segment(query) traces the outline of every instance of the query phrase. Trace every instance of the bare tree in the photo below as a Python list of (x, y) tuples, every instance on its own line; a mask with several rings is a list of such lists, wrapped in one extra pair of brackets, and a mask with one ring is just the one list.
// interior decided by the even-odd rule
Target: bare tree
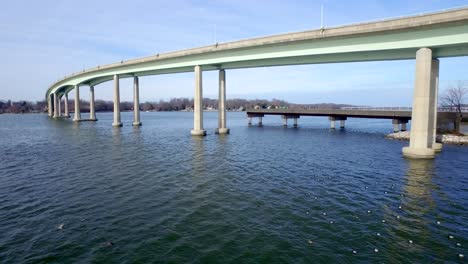
[(468, 85), (466, 81), (458, 81), (456, 85), (448, 88), (444, 93), (441, 98), (441, 106), (451, 111), (455, 110), (458, 114), (457, 119), (455, 122), (455, 131), (458, 132), (460, 131), (460, 124), (462, 117), (462, 107), (464, 106), (464, 102), (465, 98), (468, 93)]

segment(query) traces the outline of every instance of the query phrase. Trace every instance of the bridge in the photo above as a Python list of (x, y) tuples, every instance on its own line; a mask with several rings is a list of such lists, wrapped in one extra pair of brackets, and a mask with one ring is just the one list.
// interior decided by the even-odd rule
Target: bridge
[[(88, 86), (90, 90), (90, 120), (96, 120), (94, 108), (94, 87), (104, 82), (114, 80), (114, 119), (112, 125), (117, 127), (122, 125), (120, 117), (120, 95), (119, 78), (134, 78), (134, 118), (133, 125), (137, 126), (141, 125), (139, 110), (139, 78), (143, 76), (187, 72), (194, 72), (195, 78), (194, 101), (194, 124), (191, 134), (195, 136), (204, 136), (202, 102), (203, 95), (202, 76), (204, 71), (219, 71), (219, 126), (216, 133), (229, 133), (226, 123), (225, 105), (226, 91), (226, 70), (244, 68), (290, 65), (349, 62), (416, 59), (416, 63), (410, 146), (403, 149), (404, 156), (414, 158), (434, 158), (436, 149), (441, 147), (435, 141), (434, 131), (438, 90), (439, 58), (468, 55), (468, 7), (415, 16), (306, 31), (210, 45), (203, 47), (155, 55), (91, 68), (70, 75), (52, 84), (46, 92), (49, 108), (49, 115), (59, 119), (62, 114), (61, 107), (61, 98), (65, 97), (65, 105), (70, 91), (75, 90), (75, 105), (74, 122), (82, 121), (79, 107), (80, 87)], [(66, 104), (64, 115), (68, 117), (68, 108)]]
[[(360, 107), (344, 107), (340, 109), (248, 109), (246, 113), (249, 119), (249, 125), (252, 125), (252, 118), (258, 118), (259, 120), (258, 124), (260, 125), (264, 124), (262, 120), (265, 115), (274, 115), (281, 116), (283, 122), (283, 126), (288, 126), (288, 119), (293, 119), (293, 126), (298, 127), (298, 119), (302, 116), (317, 116), (328, 117), (330, 122), (330, 128), (334, 130), (336, 126), (335, 122), (340, 120), (340, 127), (344, 129), (347, 118), (363, 118), (386, 119), (391, 119), (392, 121), (394, 132), (403, 131), (407, 131), (407, 125), (412, 116), (411, 108), (397, 107), (378, 108)], [(445, 109), (439, 109), (437, 116), (437, 120), (444, 120), (452, 122), (460, 122), (461, 120), (457, 118), (459, 113), (452, 111), (445, 111)], [(461, 114), (463, 118), (468, 117), (468, 111)]]

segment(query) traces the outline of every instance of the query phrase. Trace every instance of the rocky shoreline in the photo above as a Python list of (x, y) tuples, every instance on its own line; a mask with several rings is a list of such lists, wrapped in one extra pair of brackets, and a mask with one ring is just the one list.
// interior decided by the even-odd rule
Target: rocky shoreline
[[(468, 136), (464, 136), (449, 134), (438, 134), (435, 141), (447, 144), (466, 145), (468, 146)], [(399, 132), (393, 133), (386, 135), (386, 138), (398, 140), (409, 140), (410, 138), (410, 132), (408, 131), (403, 131)]]

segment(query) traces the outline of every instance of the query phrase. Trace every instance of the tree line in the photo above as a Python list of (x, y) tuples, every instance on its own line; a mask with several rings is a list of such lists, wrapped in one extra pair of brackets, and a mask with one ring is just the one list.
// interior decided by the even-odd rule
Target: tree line
[[(301, 109), (338, 109), (344, 106), (352, 106), (343, 104), (293, 104), (283, 100), (274, 99), (270, 100), (262, 99), (255, 99), (251, 100), (243, 99), (227, 99), (225, 107), (229, 111), (244, 111), (251, 108), (274, 109), (278, 108)], [(145, 111), (192, 111), (194, 106), (193, 99), (187, 98), (175, 98), (168, 100), (161, 100), (157, 101), (140, 103), (140, 110)], [(18, 101), (14, 102), (9, 100), (7, 101), (0, 101), (0, 113), (40, 113), (48, 111), (47, 101), (44, 100), (35, 102), (25, 101)], [(95, 100), (95, 111), (100, 112), (104, 112), (113, 111), (113, 101)], [(202, 105), (204, 110), (218, 110), (218, 99), (204, 98)], [(120, 107), (121, 111), (133, 111), (133, 102), (124, 101), (120, 103)], [(80, 100), (80, 110), (84, 112), (89, 112), (89, 102), (85, 100)], [(74, 100), (68, 100), (68, 106), (71, 113), (74, 108)], [(64, 104), (64, 99), (61, 103), (63, 110)]]

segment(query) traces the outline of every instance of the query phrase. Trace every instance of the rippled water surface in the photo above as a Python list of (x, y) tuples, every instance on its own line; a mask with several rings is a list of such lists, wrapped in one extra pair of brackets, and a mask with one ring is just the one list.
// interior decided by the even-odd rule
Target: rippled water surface
[(434, 161), (413, 161), (402, 158), (401, 149), (407, 142), (383, 139), (384, 134), (391, 131), (391, 121), (349, 119), (345, 130), (329, 131), (326, 118), (303, 117), (299, 121), (300, 128), (283, 128), (279, 117), (264, 117), (264, 127), (248, 126), (245, 113), (228, 113), (228, 125), (232, 133), (226, 136), (214, 135), (217, 113), (205, 113), (206, 138), (190, 137), (193, 113), (142, 113), (143, 127), (131, 127), (131, 113), (123, 113), (124, 128), (111, 128), (112, 113), (98, 114), (99, 122), (75, 124), (69, 120), (53, 120), (44, 115), (0, 115), (0, 263), (74, 263), (78, 262), (127, 263), (167, 262), (174, 263), (321, 263), (334, 262), (406, 263), (465, 262), (468, 250), (468, 147), (446, 146)]

